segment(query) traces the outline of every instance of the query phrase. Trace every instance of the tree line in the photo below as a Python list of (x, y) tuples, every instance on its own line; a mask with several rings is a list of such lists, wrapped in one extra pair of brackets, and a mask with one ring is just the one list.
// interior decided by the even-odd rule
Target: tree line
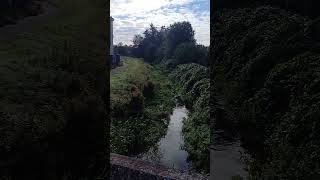
[(201, 45), (197, 43), (194, 37), (195, 33), (192, 26), (189, 22), (184, 21), (172, 24), (168, 27), (163, 26), (159, 28), (155, 27), (152, 23), (142, 34), (135, 35), (133, 39), (133, 45), (129, 46), (121, 43), (115, 46), (115, 51), (121, 55), (126, 56), (132, 56), (140, 58), (144, 58), (144, 60), (150, 63), (170, 62), (174, 65), (189, 63), (196, 63), (207, 66), (208, 64), (208, 47)]

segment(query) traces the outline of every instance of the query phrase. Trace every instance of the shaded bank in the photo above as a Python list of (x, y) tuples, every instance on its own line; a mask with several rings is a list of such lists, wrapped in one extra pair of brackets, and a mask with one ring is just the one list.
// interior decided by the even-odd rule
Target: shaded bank
[(312, 18), (317, 18), (320, 14), (318, 8), (320, 4), (319, 5), (319, 1), (315, 0), (302, 0), (304, 1), (298, 0), (249, 0), (217, 0), (213, 1), (213, 6), (212, 6), (214, 11), (221, 10), (224, 8), (230, 9), (245, 8), (253, 8), (261, 6), (272, 6), (276, 8), (281, 8), (288, 11), (300, 14), (301, 15), (308, 16)]
[(105, 9), (102, 1), (79, 0), (76, 4), (72, 2), (60, 0), (53, 0), (59, 12), (53, 16), (47, 16), (45, 21), (34, 21), (29, 24), (27, 30), (22, 28), (13, 35), (3, 38), (6, 34), (1, 34), (0, 49), (0, 122), (1, 126), (0, 147), (0, 177), (6, 179), (56, 179), (71, 178), (78, 179), (82, 178), (97, 179), (105, 177), (108, 169), (108, 136), (107, 106), (107, 64), (105, 60), (105, 40), (107, 36), (105, 25)]
[(320, 62), (319, 31), (319, 20), (312, 20), (280, 9), (269, 7), (258, 7), (232, 10), (228, 9), (218, 11), (213, 14), (211, 32), (212, 37), (211, 46), (212, 57), (211, 68), (211, 97), (213, 113), (211, 121), (216, 121), (222, 123), (231, 130), (236, 130), (240, 132), (242, 143), (254, 158), (249, 164), (249, 172), (252, 177), (269, 177), (289, 179), (301, 178), (306, 179), (319, 178), (319, 133), (318, 129), (319, 125), (319, 70)]

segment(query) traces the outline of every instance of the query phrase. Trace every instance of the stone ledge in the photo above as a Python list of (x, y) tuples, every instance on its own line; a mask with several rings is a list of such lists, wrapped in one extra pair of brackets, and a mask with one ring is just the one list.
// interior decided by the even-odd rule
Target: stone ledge
[(116, 154), (110, 153), (111, 171), (111, 180), (168, 180), (207, 180), (208, 178), (202, 175), (193, 173), (192, 174), (163, 166), (153, 163), (134, 158)]

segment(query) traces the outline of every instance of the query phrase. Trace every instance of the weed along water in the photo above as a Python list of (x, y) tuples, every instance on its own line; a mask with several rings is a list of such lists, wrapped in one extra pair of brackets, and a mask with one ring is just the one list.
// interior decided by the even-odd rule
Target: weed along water
[(149, 149), (149, 151), (145, 153), (139, 155), (138, 158), (149, 161), (157, 163), (165, 166), (170, 167), (177, 169), (186, 171), (190, 170), (190, 165), (187, 160), (188, 154), (182, 147), (183, 147), (184, 142), (182, 134), (183, 119), (188, 117), (188, 110), (184, 106), (176, 105), (173, 110), (172, 114), (170, 115), (170, 119), (168, 127), (166, 134), (156, 145)]
[[(201, 135), (196, 138), (198, 142), (206, 138), (202, 128), (196, 129), (190, 128), (192, 125), (194, 113), (191, 108), (189, 112), (184, 105), (181, 105), (182, 102), (187, 104), (184, 100), (185, 95), (181, 93), (179, 88), (180, 84), (177, 84), (174, 78), (163, 73), (161, 67), (157, 66), (153, 66), (140, 59), (128, 57), (122, 57), (123, 66), (115, 68), (111, 71), (110, 82), (111, 122), (111, 152), (122, 155), (133, 157), (172, 168), (193, 173), (199, 172), (195, 165), (202, 165), (198, 159), (191, 159), (193, 151), (193, 147), (189, 148), (194, 144), (194, 139), (189, 138), (201, 131)], [(204, 145), (196, 142), (196, 146), (200, 145)]]

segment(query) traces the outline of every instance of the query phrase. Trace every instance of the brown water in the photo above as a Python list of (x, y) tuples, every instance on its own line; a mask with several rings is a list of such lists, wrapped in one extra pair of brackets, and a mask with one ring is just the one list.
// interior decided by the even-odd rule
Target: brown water
[(153, 162), (169, 167), (182, 170), (189, 170), (190, 165), (187, 161), (188, 153), (182, 149), (184, 142), (182, 134), (183, 119), (188, 117), (188, 110), (183, 106), (177, 106), (173, 109), (173, 113), (170, 116), (170, 120), (167, 131), (166, 135), (153, 147), (149, 151), (138, 156), (138, 158), (149, 161)]

